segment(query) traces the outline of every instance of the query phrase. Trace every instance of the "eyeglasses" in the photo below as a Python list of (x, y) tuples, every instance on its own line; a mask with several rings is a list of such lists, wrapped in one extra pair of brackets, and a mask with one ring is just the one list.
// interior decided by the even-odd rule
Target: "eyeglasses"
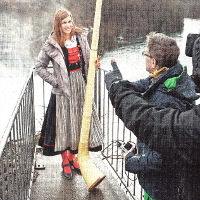
[(142, 54), (142, 56), (146, 56), (150, 58), (154, 58), (153, 57), (145, 53), (145, 51), (143, 51)]

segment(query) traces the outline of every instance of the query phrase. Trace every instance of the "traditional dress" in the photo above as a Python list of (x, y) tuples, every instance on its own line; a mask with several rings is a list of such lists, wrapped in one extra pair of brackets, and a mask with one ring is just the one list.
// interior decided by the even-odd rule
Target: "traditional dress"
[[(80, 45), (78, 37), (74, 35), (71, 40), (65, 42), (65, 46), (62, 49), (67, 70), (69, 78), (71, 93), (70, 97), (63, 95), (57, 95), (52, 93), (45, 117), (41, 132), (41, 137), (39, 141), (39, 145), (43, 147), (43, 151), (44, 155), (54, 155), (62, 152), (66, 150), (70, 150), (73, 154), (78, 153), (78, 148), (80, 136), (83, 110), (84, 98), (86, 82), (85, 70), (84, 69), (85, 61), (83, 56), (82, 51), (83, 46)], [(95, 104), (93, 102), (92, 109), (92, 116), (90, 132), (89, 151), (100, 151), (102, 147), (103, 137), (100, 124), (99, 119), (97, 115)]]

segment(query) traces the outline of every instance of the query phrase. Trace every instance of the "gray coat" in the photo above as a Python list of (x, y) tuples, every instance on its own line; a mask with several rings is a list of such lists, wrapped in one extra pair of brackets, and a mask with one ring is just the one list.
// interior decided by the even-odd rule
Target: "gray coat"
[[(51, 34), (43, 46), (38, 56), (35, 69), (37, 74), (44, 80), (53, 86), (52, 91), (53, 94), (62, 95), (67, 96), (65, 97), (70, 97), (71, 93), (70, 84), (68, 73), (65, 62), (63, 52), (60, 46), (57, 41), (53, 39), (52, 34)], [(80, 35), (77, 35), (80, 45), (82, 51), (83, 57), (85, 64), (85, 73), (87, 77), (90, 54), (90, 50), (89, 45), (87, 39), (87, 33), (85, 32)], [(50, 61), (52, 62), (53, 66), (53, 73), (50, 73), (47, 68)]]

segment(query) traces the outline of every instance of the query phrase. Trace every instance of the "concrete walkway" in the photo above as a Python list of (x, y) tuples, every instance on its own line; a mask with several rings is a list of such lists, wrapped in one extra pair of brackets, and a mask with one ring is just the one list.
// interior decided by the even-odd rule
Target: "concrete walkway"
[(61, 157), (60, 155), (48, 157), (44, 156), (40, 153), (37, 153), (36, 160), (37, 165), (45, 166), (45, 170), (36, 170), (34, 175), (38, 175), (35, 181), (32, 186), (31, 200), (129, 200), (125, 193), (119, 185), (108, 168), (108, 166), (102, 161), (100, 153), (90, 153), (91, 157), (94, 161), (95, 165), (106, 175), (106, 178), (98, 185), (94, 191), (89, 192), (86, 184), (83, 178), (80, 174), (74, 172), (73, 176), (73, 180), (68, 180), (61, 175), (62, 168), (61, 167)]

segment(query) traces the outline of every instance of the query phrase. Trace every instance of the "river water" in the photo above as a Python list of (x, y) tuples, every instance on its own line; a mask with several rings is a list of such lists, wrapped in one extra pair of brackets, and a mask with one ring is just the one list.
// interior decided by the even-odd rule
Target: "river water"
[[(128, 46), (119, 48), (119, 49), (109, 52), (107, 52), (104, 56), (102, 60), (102, 68), (106, 70), (111, 70), (110, 61), (113, 58), (117, 61), (119, 68), (121, 71), (124, 79), (127, 79), (131, 81), (134, 81), (148, 76), (148, 74), (145, 70), (145, 60), (143, 56), (142, 57), (142, 53), (145, 49), (145, 42), (141, 42), (143, 43), (139, 43), (132, 45)], [(179, 60), (181, 64), (186, 65), (188, 69), (188, 73), (191, 74), (192, 72), (192, 60), (191, 58), (186, 56), (185, 53), (185, 46), (188, 33), (200, 33), (200, 19), (196, 20), (192, 19), (184, 19), (184, 27), (182, 33), (177, 33), (169, 35), (170, 36), (174, 38), (177, 42), (181, 52), (180, 53)]]
[[(32, 34), (31, 29), (31, 24), (27, 21), (21, 22), (8, 15), (6, 19), (7, 21), (11, 20), (12, 24), (16, 24), (16, 28), (17, 29), (13, 30), (13, 25), (9, 27), (9, 22), (6, 28), (4, 24), (0, 24), (0, 84), (0, 92), (1, 96), (0, 101), (0, 140), (4, 132), (11, 116), (20, 94), (21, 90), (26, 79), (29, 73), (30, 69), (34, 67), (35, 59), (30, 54), (30, 47), (29, 49), (30, 42), (25, 39)], [(102, 59), (100, 67), (108, 71), (111, 69), (110, 62), (111, 58), (115, 58), (122, 73), (124, 79), (129, 79), (127, 80), (133, 81), (144, 78), (148, 75), (145, 69), (145, 60), (142, 56), (142, 51), (144, 51), (145, 46), (145, 42), (141, 42), (129, 46), (121, 47), (116, 50), (105, 53)], [(192, 62), (191, 58), (185, 56), (185, 50), (186, 38), (188, 33), (200, 33), (200, 20), (185, 19), (183, 32), (171, 35), (169, 35), (176, 39), (181, 50), (181, 53), (179, 58), (180, 62), (188, 67), (188, 73), (191, 74), (192, 72)], [(0, 21), (0, 23), (5, 23), (5, 19)]]

